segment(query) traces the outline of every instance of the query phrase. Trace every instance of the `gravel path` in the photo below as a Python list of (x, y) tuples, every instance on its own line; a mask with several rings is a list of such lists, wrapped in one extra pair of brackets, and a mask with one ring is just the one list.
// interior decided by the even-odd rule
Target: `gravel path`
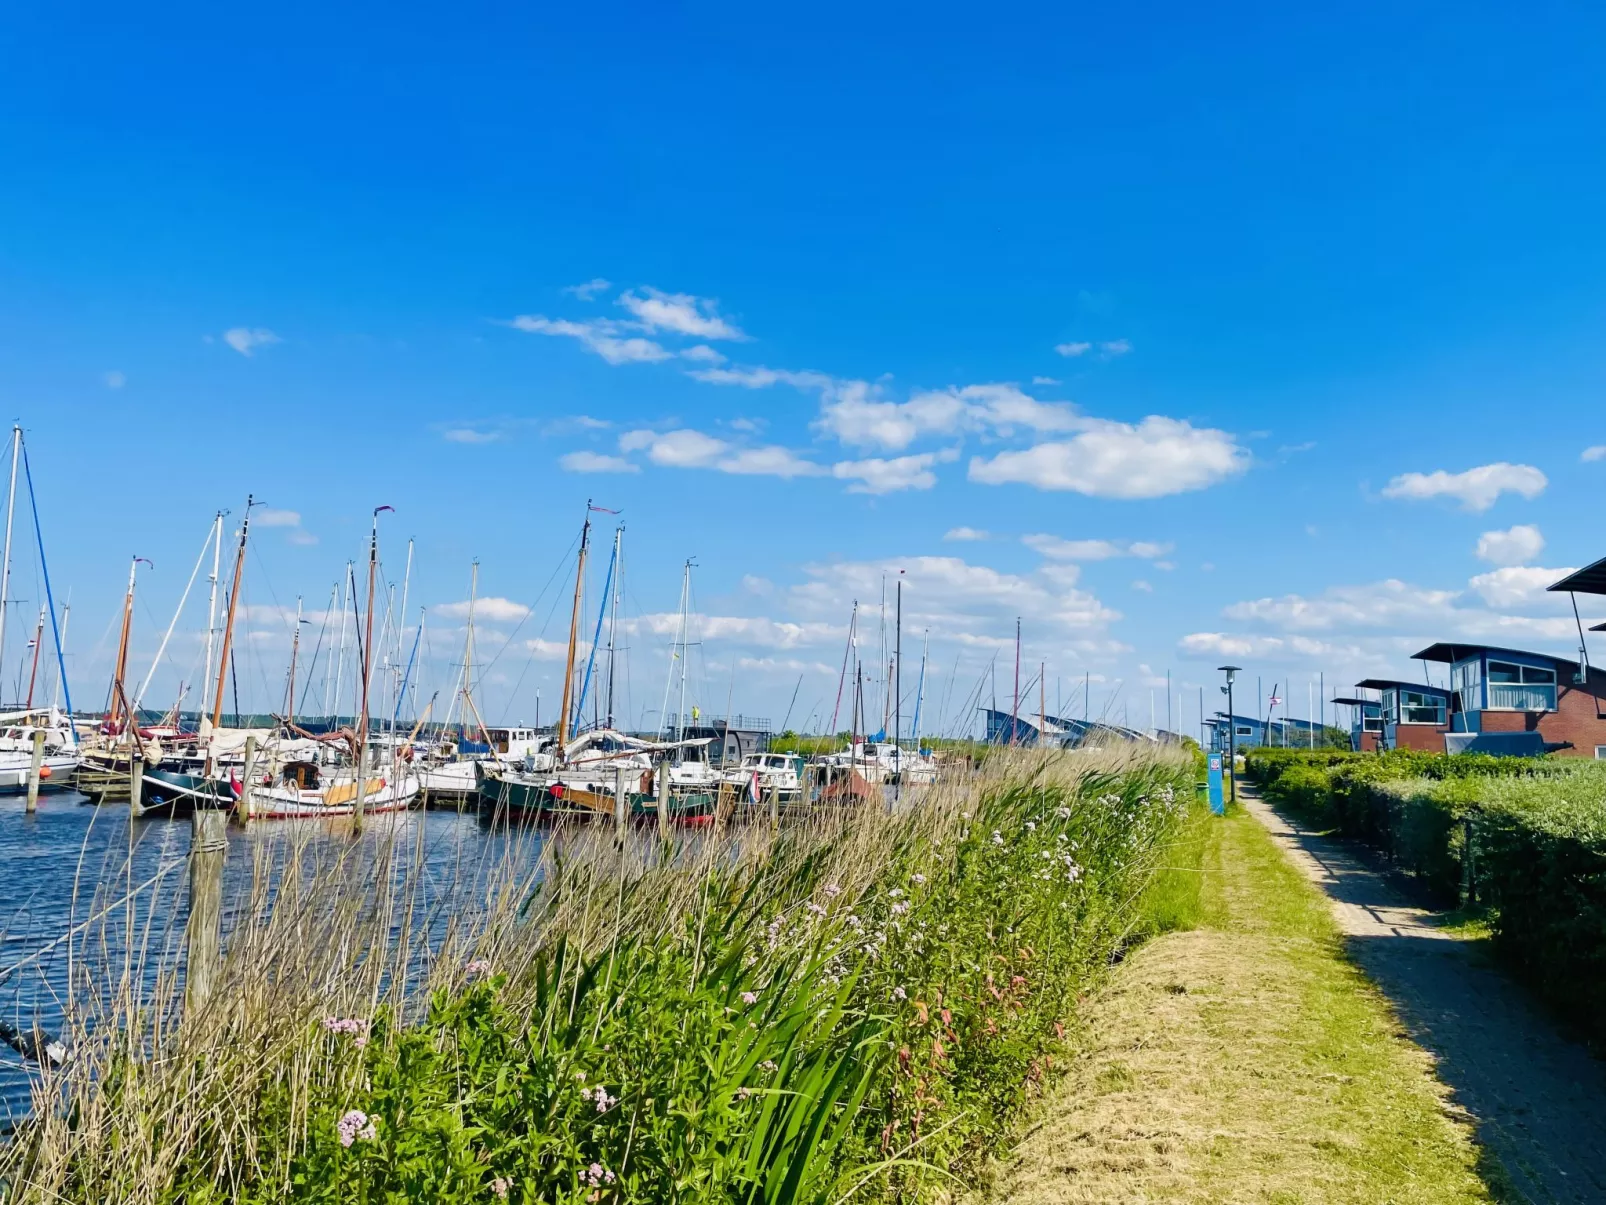
[(1316, 835), (1269, 806), (1240, 784), (1240, 801), (1287, 851), (1293, 862), (1327, 893), (1355, 960), (1390, 999), (1411, 1036), (1438, 1059), (1438, 1077), (1452, 1090), (1454, 1102), (1473, 1119), (1480, 1144), (1499, 1162), (1519, 1198), (1534, 1202), (1606, 1202), (1606, 1066), (1564, 1036), (1523, 990), (1486, 961), (1479, 947), (1444, 931), (1437, 914), (1415, 907), (1380, 873), (1366, 865), (1345, 842)]

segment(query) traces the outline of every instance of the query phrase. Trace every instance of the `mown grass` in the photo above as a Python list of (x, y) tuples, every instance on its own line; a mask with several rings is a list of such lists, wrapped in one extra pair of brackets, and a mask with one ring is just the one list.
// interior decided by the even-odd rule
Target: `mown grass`
[[(1132, 954), (1083, 1014), (1083, 1049), (1034, 1130), (999, 1177), (991, 1198), (1026, 1205), (1095, 1202), (1392, 1202), (1431, 1205), (1500, 1199), (1479, 1174), (1479, 1152), (1464, 1121), (1455, 1116), (1426, 1054), (1405, 1038), (1382, 997), (1347, 959), (1326, 902), (1252, 818), (1237, 810), (1221, 820), (1197, 814), (1145, 902), (1158, 937)], [(1180, 921), (1196, 927), (1163, 933)]]

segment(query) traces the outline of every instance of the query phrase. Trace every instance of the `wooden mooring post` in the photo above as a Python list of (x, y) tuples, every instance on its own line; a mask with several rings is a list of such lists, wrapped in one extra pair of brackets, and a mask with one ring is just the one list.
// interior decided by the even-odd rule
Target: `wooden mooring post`
[(669, 761), (665, 759), (659, 763), (657, 773), (657, 825), (660, 838), (668, 842), (671, 833), (669, 812), (670, 800)]
[(769, 790), (769, 819), (772, 833), (778, 833), (780, 821), (779, 794), (778, 784), (772, 780)]
[(35, 729), (32, 736), (31, 762), (27, 790), (26, 813), (31, 814), (36, 813), (40, 786), (40, 779), (46, 733), (41, 729)]
[(144, 765), (143, 752), (136, 743), (131, 753), (129, 782), (130, 798), (130, 814), (138, 817), (142, 812), (142, 792)]
[(235, 822), (243, 826), (247, 825), (253, 817), (252, 799), (256, 757), (257, 739), (255, 735), (248, 735), (245, 742), (241, 792), (233, 810)]
[(214, 988), (220, 964), (220, 940), (223, 873), (227, 847), (227, 816), (224, 810), (197, 806), (192, 813), (192, 836), (189, 857), (189, 914), (186, 926), (186, 1009), (193, 1011), (203, 1007)]
[(624, 767), (615, 767), (614, 821), (616, 845), (622, 849), (627, 824), (629, 807), (626, 789), (626, 775)]

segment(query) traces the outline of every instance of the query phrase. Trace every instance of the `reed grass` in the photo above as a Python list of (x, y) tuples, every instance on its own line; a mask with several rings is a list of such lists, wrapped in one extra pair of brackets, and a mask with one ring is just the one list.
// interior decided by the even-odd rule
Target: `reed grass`
[(1089, 753), (1016, 753), (990, 759), (980, 773), (930, 787), (895, 812), (872, 806), (789, 819), (776, 834), (762, 821), (664, 843), (594, 828), (511, 834), (487, 857), (464, 848), (444, 876), (424, 853), (422, 827), (403, 818), (364, 843), (331, 841), (296, 829), (255, 841), (250, 891), (237, 899), (218, 986), (205, 1007), (183, 1015), (179, 935), (148, 920), (136, 948), (131, 919), (121, 967), (81, 952), (63, 1066), (40, 1075), (33, 1116), (0, 1155), (14, 1201), (312, 1201), (813, 1202), (938, 1199), (1000, 1147), (1051, 1067), (1062, 1023), (1145, 915), (1139, 901), (1168, 857), (1192, 796), (1191, 768), (1183, 756), (1122, 746)]

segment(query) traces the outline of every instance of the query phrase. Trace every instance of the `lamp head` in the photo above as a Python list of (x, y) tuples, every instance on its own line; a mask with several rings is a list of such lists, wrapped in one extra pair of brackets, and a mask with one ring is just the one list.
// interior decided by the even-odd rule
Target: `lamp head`
[(1232, 684), (1235, 679), (1235, 674), (1242, 668), (1234, 665), (1225, 665), (1217, 668), (1224, 673), (1228, 684)]

